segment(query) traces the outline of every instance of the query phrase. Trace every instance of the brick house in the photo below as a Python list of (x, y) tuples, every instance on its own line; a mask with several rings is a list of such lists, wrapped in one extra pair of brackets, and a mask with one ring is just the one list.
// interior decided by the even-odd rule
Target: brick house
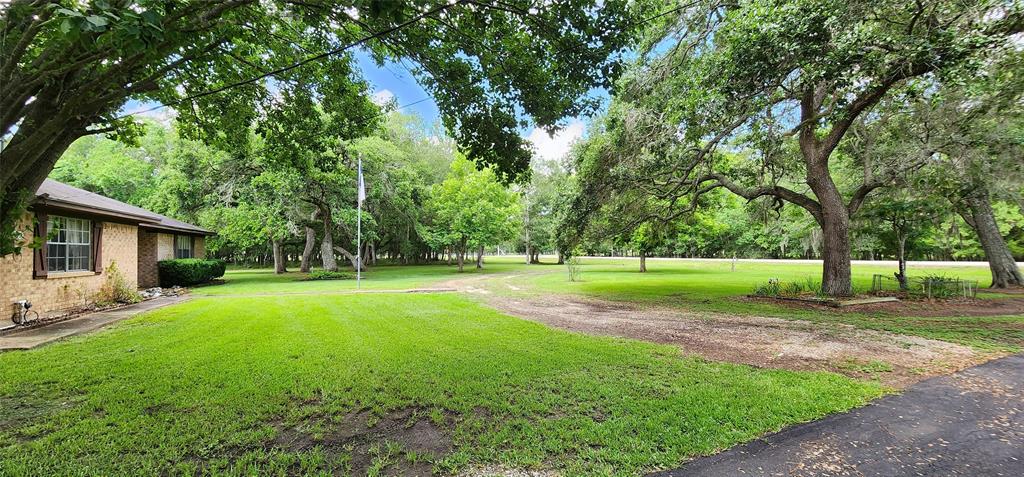
[(23, 248), (21, 253), (0, 258), (0, 329), (12, 324), (10, 318), (19, 300), (29, 300), (42, 317), (61, 314), (89, 304), (106, 279), (106, 270), (114, 263), (128, 281), (143, 289), (158, 285), (157, 264), (159, 260), (178, 258), (205, 258), (205, 237), (214, 234), (205, 229), (103, 196), (48, 179), (40, 186), (20, 229), (31, 231), (32, 235), (51, 237), (39, 249)]

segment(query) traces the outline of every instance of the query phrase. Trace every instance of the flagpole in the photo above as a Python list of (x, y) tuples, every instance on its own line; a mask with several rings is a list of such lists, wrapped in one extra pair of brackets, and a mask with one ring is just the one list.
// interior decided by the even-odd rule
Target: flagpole
[(357, 258), (356, 262), (357, 280), (357, 290), (360, 289), (361, 281), (361, 267), (362, 269), (361, 254), (362, 250), (361, 245), (361, 208), (364, 197), (364, 187), (362, 175), (361, 158), (361, 154), (358, 158), (358, 168), (357, 215)]

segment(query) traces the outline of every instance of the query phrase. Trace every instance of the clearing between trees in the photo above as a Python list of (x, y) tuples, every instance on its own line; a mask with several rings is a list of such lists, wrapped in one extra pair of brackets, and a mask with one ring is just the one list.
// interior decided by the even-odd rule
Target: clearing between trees
[(439, 287), (452, 288), (478, 296), (484, 303), (507, 314), (567, 330), (591, 334), (622, 337), (678, 346), (685, 352), (711, 360), (780, 369), (829, 371), (860, 379), (875, 379), (892, 388), (903, 388), (926, 378), (950, 373), (1005, 354), (996, 350), (981, 350), (970, 346), (916, 336), (862, 328), (851, 324), (819, 322), (771, 317), (688, 310), (676, 307), (605, 300), (596, 297), (566, 294), (533, 293), (521, 284), (557, 271), (548, 269), (531, 272), (490, 275), (475, 275), (442, 282)]

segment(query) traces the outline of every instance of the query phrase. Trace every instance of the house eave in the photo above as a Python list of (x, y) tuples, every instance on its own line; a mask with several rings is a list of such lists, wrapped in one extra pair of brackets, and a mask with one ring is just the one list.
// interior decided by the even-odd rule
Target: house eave
[(189, 235), (202, 236), (212, 236), (217, 234), (210, 231), (174, 227), (156, 223), (148, 222), (146, 223), (140, 223), (138, 227), (148, 230), (159, 232), (170, 232)]
[(91, 206), (85, 206), (71, 202), (54, 199), (44, 196), (39, 196), (31, 205), (32, 210), (41, 210), (58, 212), (73, 213), (95, 216), (140, 224), (153, 221), (153, 217), (138, 214), (134, 214)]

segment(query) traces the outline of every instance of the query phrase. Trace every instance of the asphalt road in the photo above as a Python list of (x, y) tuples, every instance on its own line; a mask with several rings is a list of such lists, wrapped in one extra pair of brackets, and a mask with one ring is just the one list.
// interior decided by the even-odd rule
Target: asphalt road
[(678, 469), (651, 474), (658, 477), (711, 476), (1024, 476), (1024, 353), (997, 360), (947, 376), (922, 381), (899, 394), (882, 398), (865, 407), (810, 423), (799, 425), (712, 456), (697, 459)]

